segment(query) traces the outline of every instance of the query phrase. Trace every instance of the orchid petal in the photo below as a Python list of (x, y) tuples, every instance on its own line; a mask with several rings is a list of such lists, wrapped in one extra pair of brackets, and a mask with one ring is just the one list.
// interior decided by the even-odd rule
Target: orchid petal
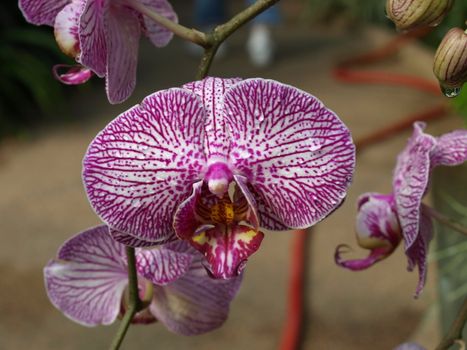
[(22, 12), (24, 17), (29, 22), (36, 25), (46, 25), (53, 26), (57, 15), (71, 0), (19, 0), (19, 7)]
[(366, 269), (372, 266), (376, 263), (386, 258), (390, 253), (390, 247), (386, 246), (377, 248), (371, 250), (366, 258), (359, 259), (343, 260), (342, 254), (347, 252), (343, 250), (349, 247), (345, 245), (339, 245), (336, 249), (334, 256), (335, 263), (341, 267), (346, 268), (353, 271), (358, 271)]
[(69, 318), (81, 324), (89, 326), (101, 324), (111, 324), (116, 318), (119, 312), (123, 292), (127, 284), (126, 264), (123, 257), (125, 253), (124, 246), (113, 241), (109, 235), (106, 226), (99, 226), (83, 232), (68, 240), (59, 250), (57, 259), (50, 261), (44, 270), (47, 293), (51, 302)]
[(115, 119), (95, 138), (89, 147), (84, 160), (83, 177), (89, 200), (99, 216), (111, 227), (146, 241), (164, 241), (173, 235), (172, 222), (177, 205), (190, 194), (192, 183), (197, 180), (204, 163), (204, 157), (202, 149), (204, 113), (196, 96), (184, 90), (178, 89), (170, 89), (148, 96), (141, 105), (132, 108)]
[(228, 154), (230, 142), (225, 128), (224, 107), (224, 96), (227, 90), (241, 79), (228, 79), (208, 77), (202, 80), (189, 83), (182, 87), (198, 95), (202, 102), (206, 112), (205, 127), (206, 134), (205, 141), (205, 153), (208, 158), (225, 158)]
[(83, 10), (83, 3), (74, 1), (65, 6), (57, 15), (54, 24), (54, 32), (56, 41), (62, 52), (71, 57), (74, 58), (79, 54), (80, 50), (78, 28), (79, 30), (79, 18)]
[(433, 226), (431, 218), (427, 212), (422, 207), (421, 211), (420, 226), (420, 233), (416, 240), (410, 248), (406, 250), (406, 254), (408, 258), (409, 266), (409, 270), (411, 270), (416, 266), (418, 266), (419, 276), (419, 280), (414, 297), (418, 297), (423, 290), (426, 282), (427, 266), (427, 261), (428, 247), (430, 242), (433, 237)]
[[(80, 65), (75, 65), (57, 64), (59, 65), (54, 65), (52, 70), (55, 78), (62, 83), (68, 85), (78, 85), (82, 84), (86, 82), (93, 76), (93, 72), (91, 70)], [(62, 69), (68, 70), (64, 73), (58, 72)]]
[(423, 132), (425, 125), (424, 123), (414, 123), (414, 132), (406, 147), (398, 157), (394, 175), (393, 186), (397, 212), (405, 243), (405, 250), (409, 250), (416, 240), (419, 234), (420, 208), (422, 199), (426, 191), (428, 185), (430, 169), (430, 154), (435, 146), (436, 142), (435, 138)]
[(188, 239), (193, 236), (195, 231), (200, 224), (200, 222), (196, 216), (196, 205), (202, 193), (203, 181), (199, 181), (193, 184), (193, 190), (190, 196), (181, 203), (178, 207), (176, 212), (174, 216), (174, 223), (173, 225), (175, 232), (179, 238), (184, 239)]
[(450, 166), (454, 166), (459, 165), (467, 161), (467, 130), (457, 130), (450, 133), (445, 134), (437, 138), (437, 143), (431, 154), (431, 168), (441, 165)]
[[(143, 18), (145, 30), (145, 34), (153, 44), (157, 47), (164, 47), (169, 43), (173, 36), (173, 32), (160, 25), (145, 15), (143, 15)], [(139, 0), (143, 5), (159, 14), (164, 17), (167, 18), (173, 22), (178, 23), (178, 18), (170, 3), (166, 0)]]
[(240, 82), (228, 90), (225, 97), (225, 108), (226, 122), (232, 138), (230, 161), (238, 172), (247, 177), (255, 190), (274, 214), (285, 224), (292, 228), (306, 228), (321, 220), (339, 206), (345, 197), (347, 188), (351, 182), (355, 160), (355, 150), (349, 131), (336, 115), (325, 107), (319, 100), (309, 94), (292, 87), (271, 80), (251, 79)]
[(110, 103), (121, 103), (129, 97), (135, 88), (138, 53), (140, 33), (141, 29), (137, 13), (130, 9), (118, 6), (114, 6), (111, 11), (111, 15), (107, 16), (106, 27), (107, 57), (106, 86), (107, 95)]
[(234, 175), (234, 179), (240, 189), (241, 192), (248, 203), (249, 207), (249, 216), (246, 220), (253, 226), (256, 231), (259, 227), (259, 218), (257, 210), (257, 206), (256, 201), (252, 194), (248, 188), (247, 184), (247, 180), (244, 176), (238, 175)]
[(199, 260), (192, 266), (189, 272), (176, 281), (163, 287), (154, 286), (154, 299), (150, 307), (151, 311), (159, 321), (161, 321), (169, 330), (178, 334), (187, 335), (195, 335), (207, 332), (217, 328), (221, 326), (227, 318), (230, 303), (236, 294), (241, 283), (241, 276), (226, 280), (215, 280), (209, 277)]
[(158, 242), (156, 243), (152, 241), (146, 241), (138, 238), (130, 234), (127, 234), (109, 227), (109, 233), (112, 238), (116, 241), (124, 245), (136, 248), (147, 247), (152, 247), (156, 245), (168, 243), (174, 241), (177, 237), (171, 236), (165, 241)]
[(106, 18), (111, 16), (109, 4), (111, 0), (87, 0), (86, 4), (80, 19), (79, 39), (81, 48), (81, 53), (78, 58), (78, 62), (87, 67), (93, 70), (94, 73), (100, 77), (104, 77), (106, 73), (107, 58), (106, 27)]
[(264, 237), (263, 233), (248, 226), (235, 224), (229, 225), (218, 224), (215, 227), (199, 233), (198, 235), (191, 237), (191, 244), (206, 257), (207, 268), (214, 278), (228, 279), (239, 275), (243, 270), (247, 260), (253, 253), (257, 251)]
[(425, 348), (416, 343), (408, 342), (410, 343), (404, 343), (400, 345), (393, 349), (394, 350), (426, 350)]
[[(189, 247), (188, 243), (182, 242), (176, 242), (167, 244), (148, 250), (138, 250), (136, 257), (136, 262), (138, 274), (157, 285), (165, 285), (178, 279), (187, 272), (193, 259), (193, 255), (188, 252), (181, 252), (176, 250), (177, 246), (182, 243)], [(170, 248), (175, 245), (174, 249)]]

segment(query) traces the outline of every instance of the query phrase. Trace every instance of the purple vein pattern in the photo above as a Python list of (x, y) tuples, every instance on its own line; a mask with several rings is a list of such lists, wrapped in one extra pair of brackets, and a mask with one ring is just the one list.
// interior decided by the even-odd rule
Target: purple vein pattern
[(118, 117), (101, 132), (91, 144), (85, 157), (83, 177), (90, 202), (98, 214), (110, 226), (125, 233), (133, 233), (142, 239), (156, 242), (165, 240), (172, 235), (172, 223), (168, 218), (172, 217), (178, 204), (191, 192), (192, 183), (199, 177), (204, 163), (204, 153), (199, 140), (203, 138), (205, 115), (199, 100), (195, 95), (180, 89), (170, 89), (148, 96), (141, 105), (132, 108)]
[(246, 176), (254, 189), (278, 218), (289, 227), (298, 228), (309, 227), (325, 217), (339, 205), (345, 196), (347, 188), (352, 179), (355, 156), (354, 147), (348, 130), (335, 114), (323, 106), (321, 102), (312, 96), (295, 88), (272, 81), (254, 79), (242, 82), (236, 85), (226, 93), (225, 104), (227, 126), (232, 138), (230, 154), (230, 161), (239, 172)]
[[(241, 276), (226, 280), (213, 280), (202, 266), (203, 257), (184, 241), (179, 241), (160, 246), (155, 249), (137, 249), (136, 254), (136, 266), (138, 277), (140, 296), (147, 306), (136, 315), (132, 321), (136, 323), (151, 323), (158, 319), (170, 330), (179, 334), (192, 335), (203, 333), (219, 327), (227, 317), (230, 303), (238, 291), (242, 278)], [(80, 233), (69, 240), (60, 248), (57, 258), (50, 261), (44, 270), (45, 280), (48, 295), (53, 304), (72, 320), (87, 326), (112, 323), (126, 306), (123, 296), (128, 283), (125, 246), (113, 240), (109, 234), (107, 226), (102, 225)]]

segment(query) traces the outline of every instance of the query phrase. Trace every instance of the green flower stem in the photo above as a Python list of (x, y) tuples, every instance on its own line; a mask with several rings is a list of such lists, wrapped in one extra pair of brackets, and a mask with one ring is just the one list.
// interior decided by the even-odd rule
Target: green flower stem
[(196, 77), (198, 79), (202, 79), (207, 76), (211, 65), (218, 48), (227, 38), (243, 25), (279, 1), (280, 0), (257, 0), (256, 2), (245, 9), (223, 24), (218, 26), (210, 33), (205, 36), (206, 40), (206, 45), (202, 45), (205, 49), (204, 54), (199, 65)]
[(448, 217), (443, 214), (440, 213), (433, 208), (424, 205), (424, 209), (427, 214), (438, 221), (439, 222), (461, 234), (466, 235), (467, 235), (467, 227), (464, 226), (457, 221)]
[(467, 321), (467, 298), (465, 298), (464, 302), (456, 318), (453, 322), (448, 332), (440, 343), (434, 350), (448, 350), (451, 346), (455, 344), (460, 344), (461, 348), (465, 348), (465, 342), (462, 337), (463, 330)]
[(142, 309), (142, 303), (139, 297), (138, 284), (137, 274), (136, 270), (136, 266), (135, 249), (131, 247), (126, 247), (127, 262), (128, 268), (129, 290), (128, 303), (128, 307), (122, 320), (121, 321), (120, 326), (114, 338), (110, 347), (111, 350), (118, 350), (122, 343), (132, 320), (135, 314)]

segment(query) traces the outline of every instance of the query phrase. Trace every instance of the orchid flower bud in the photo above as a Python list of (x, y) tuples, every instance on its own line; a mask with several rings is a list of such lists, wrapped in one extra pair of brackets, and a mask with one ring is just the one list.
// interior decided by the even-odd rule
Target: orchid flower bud
[(387, 16), (394, 22), (398, 30), (409, 30), (426, 26), (437, 26), (449, 11), (453, 3), (453, 0), (387, 0), (386, 7)]
[(467, 31), (464, 31), (460, 28), (452, 28), (445, 36), (441, 42), (435, 54), (433, 71), (440, 83), (442, 89), (446, 96), (450, 97), (454, 97), (458, 95), (462, 86), (467, 80)]
[(55, 38), (58, 45), (62, 52), (75, 59), (80, 53), (80, 48), (78, 31), (79, 25), (79, 18), (81, 11), (80, 7), (81, 7), (80, 3), (74, 1), (64, 7), (57, 15), (55, 19), (54, 30)]

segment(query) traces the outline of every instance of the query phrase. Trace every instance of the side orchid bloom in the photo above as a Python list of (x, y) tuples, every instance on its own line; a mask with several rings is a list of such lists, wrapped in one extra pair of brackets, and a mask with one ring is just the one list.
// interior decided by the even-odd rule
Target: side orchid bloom
[(336, 263), (341, 266), (353, 270), (361, 270), (369, 267), (390, 255), (402, 239), (404, 240), (405, 252), (408, 259), (408, 269), (413, 270), (417, 265), (419, 272), (419, 280), (415, 295), (419, 295), (423, 289), (426, 279), (428, 245), (432, 237), (433, 225), (428, 207), (421, 202), (427, 192), (431, 171), (435, 167), (440, 165), (453, 166), (461, 164), (467, 160), (467, 130), (459, 130), (436, 137), (430, 135), (423, 132), (426, 125), (417, 121), (414, 125), (414, 132), (404, 150), (399, 154), (393, 178), (393, 192), (387, 195), (372, 193), (363, 194), (359, 199), (357, 219), (357, 237), (359, 245), (363, 248), (371, 250), (369, 256), (363, 259), (349, 260), (343, 260), (341, 255), (343, 246), (337, 248), (335, 256)]
[[(137, 313), (131, 322), (145, 324), (160, 321), (172, 332), (185, 335), (194, 335), (210, 331), (220, 326), (227, 318), (229, 306), (241, 283), (241, 277), (228, 280), (215, 280), (209, 277), (201, 264), (202, 256), (186, 243), (180, 241), (149, 249), (137, 249), (136, 254), (136, 265), (140, 296), (145, 308)], [(127, 266), (125, 252), (125, 246), (112, 239), (108, 232), (107, 226), (102, 225), (83, 232), (71, 238), (60, 248), (56, 259), (50, 261), (44, 270), (47, 293), (51, 302), (69, 318), (85, 326), (106, 325), (113, 323), (126, 309), (125, 294), (128, 284)]]
[[(177, 16), (167, 0), (121, 0), (117, 1), (105, 0), (19, 0), (19, 6), (26, 20), (33, 24), (53, 26), (56, 39), (59, 46), (62, 51), (76, 60), (80, 65), (74, 66), (57, 65), (54, 69), (55, 76), (65, 84), (80, 84), (86, 82), (93, 74), (106, 78), (106, 90), (108, 98), (111, 103), (120, 103), (129, 97), (135, 86), (139, 39), (142, 34), (146, 35), (155, 46), (160, 47), (167, 45), (173, 35), (170, 31), (152, 21), (146, 16), (135, 10), (134, 7), (144, 6), (176, 22)], [(68, 70), (64, 73), (60, 73), (64, 68)]]
[(117, 238), (135, 245), (160, 243), (177, 237), (187, 241), (206, 256), (207, 269), (215, 278), (229, 278), (239, 274), (248, 258), (259, 248), (263, 235), (259, 228), (274, 230), (308, 227), (323, 219), (339, 206), (344, 199), (354, 171), (355, 152), (349, 131), (336, 115), (310, 94), (272, 80), (207, 78), (175, 88), (157, 92), (145, 98), (142, 103), (121, 114), (101, 131), (90, 145), (84, 159), (83, 177), (87, 194), (92, 206), (103, 221), (120, 233)]

